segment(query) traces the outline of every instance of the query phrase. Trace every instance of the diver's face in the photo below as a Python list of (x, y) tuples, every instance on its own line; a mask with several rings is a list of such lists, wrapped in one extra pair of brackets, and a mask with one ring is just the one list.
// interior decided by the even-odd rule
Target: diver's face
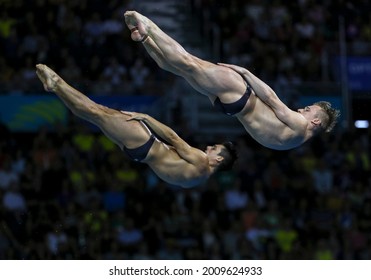
[(308, 121), (311, 121), (318, 117), (319, 113), (318, 115), (319, 110), (322, 108), (316, 105), (310, 105), (312, 106), (307, 106), (301, 109), (298, 109), (298, 112), (304, 116)]
[(216, 144), (212, 146), (207, 146), (205, 152), (209, 158), (212, 157), (217, 157), (222, 150), (223, 146), (224, 145)]

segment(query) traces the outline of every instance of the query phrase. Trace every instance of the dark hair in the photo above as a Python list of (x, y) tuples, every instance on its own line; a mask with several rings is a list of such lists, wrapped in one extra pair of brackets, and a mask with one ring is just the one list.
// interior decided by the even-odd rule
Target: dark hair
[(316, 105), (322, 108), (323, 109), (323, 113), (322, 114), (320, 113), (321, 122), (321, 126), (325, 132), (329, 132), (333, 129), (337, 122), (340, 115), (340, 111), (335, 109), (331, 107), (331, 103), (326, 101), (320, 101), (313, 104)]
[(231, 169), (233, 165), (237, 159), (238, 158), (237, 151), (234, 144), (231, 142), (226, 142), (222, 143), (223, 148), (224, 147), (218, 155), (222, 156), (223, 158), (223, 160), (219, 165), (216, 171), (225, 171)]

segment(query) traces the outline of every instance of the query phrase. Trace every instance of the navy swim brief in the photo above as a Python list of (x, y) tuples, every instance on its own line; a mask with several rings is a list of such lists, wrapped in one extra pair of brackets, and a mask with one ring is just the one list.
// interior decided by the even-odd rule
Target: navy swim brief
[(232, 116), (242, 111), (246, 104), (251, 94), (252, 90), (251, 86), (248, 84), (245, 92), (243, 96), (238, 100), (232, 103), (222, 103), (220, 99), (217, 97), (214, 103), (214, 107), (219, 111), (227, 115), (231, 115)]
[(155, 135), (150, 135), (150, 139), (144, 144), (141, 146), (137, 148), (131, 149), (129, 149), (124, 146), (124, 150), (126, 153), (132, 160), (137, 161), (139, 162), (143, 160), (147, 157), (148, 153), (157, 137), (153, 136)]

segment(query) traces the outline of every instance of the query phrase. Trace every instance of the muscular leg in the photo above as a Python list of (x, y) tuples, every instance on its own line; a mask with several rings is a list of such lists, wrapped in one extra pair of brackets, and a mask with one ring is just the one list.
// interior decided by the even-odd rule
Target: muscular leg
[(46, 91), (50, 91), (55, 93), (75, 115), (96, 125), (102, 130), (105, 135), (118, 145), (122, 149), (124, 145), (128, 148), (136, 148), (144, 144), (149, 138), (149, 134), (146, 129), (144, 129), (140, 122), (134, 121), (127, 121), (129, 116), (117, 111), (98, 104), (93, 101), (83, 94), (70, 86), (52, 70), (47, 66), (38, 64), (36, 72), (43, 84)]
[(240, 75), (229, 68), (225, 67), (206, 61), (194, 56), (186, 51), (181, 45), (165, 33), (154, 23), (149, 19), (139, 13), (132, 11), (125, 12), (125, 20), (129, 29), (137, 28), (131, 35), (134, 41), (141, 41), (147, 34), (148, 38), (144, 40), (143, 44), (149, 54), (162, 69), (169, 71), (184, 78), (198, 91), (203, 94), (208, 96), (213, 101), (217, 95), (224, 103), (230, 103), (239, 99), (246, 89), (246, 84)]

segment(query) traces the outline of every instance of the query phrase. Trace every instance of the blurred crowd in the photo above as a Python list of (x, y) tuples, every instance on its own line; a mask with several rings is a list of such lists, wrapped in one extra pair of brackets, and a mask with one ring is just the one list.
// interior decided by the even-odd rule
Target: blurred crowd
[[(188, 189), (168, 185), (157, 178), (146, 165), (130, 161), (122, 151), (101, 134), (93, 134), (81, 123), (58, 126), (55, 134), (42, 128), (33, 138), (7, 133), (3, 128), (2, 135), (7, 135), (0, 143), (0, 195), (2, 199), (0, 210), (0, 259), (371, 259), (371, 193), (370, 130), (354, 130), (334, 133), (323, 138), (317, 138), (297, 149), (281, 152), (261, 147), (245, 135), (236, 140), (239, 152), (239, 159), (233, 170), (216, 175), (203, 185)], [(195, 143), (188, 139), (193, 145), (203, 148), (206, 143)]]
[(125, 24), (123, 14), (130, 6), (130, 0), (112, 0), (108, 1), (86, 0), (77, 1), (43, 0), (27, 1), (23, 0), (3, 1), (0, 16), (0, 93), (9, 93), (22, 94), (43, 92), (35, 73), (35, 64), (44, 63), (51, 67), (67, 81), (81, 90), (88, 90), (90, 94), (99, 95), (124, 94), (129, 95), (164, 95), (162, 82), (166, 73), (158, 71), (158, 67), (149, 59), (144, 58), (145, 52), (143, 48), (138, 48), (138, 43), (133, 42), (130, 37), (130, 33)]
[(251, 70), (264, 81), (279, 81), (285, 84), (318, 81), (332, 81), (334, 77), (329, 68), (332, 62), (332, 58), (340, 54), (339, 40), (343, 31), (346, 44), (347, 54), (362, 55), (371, 54), (371, 16), (369, 12), (371, 6), (371, 2), (367, 0), (354, 1), (346, 0), (297, 0), (293, 1), (273, 0), (253, 0), (249, 1), (239, 0), (222, 1), (210, 0), (192, 0), (193, 12), (200, 22), (199, 27), (204, 39), (220, 60), (244, 66)]
[[(123, 19), (123, 12), (131, 7), (131, 0), (86, 1), (37, 0), (33, 1), (16, 0), (3, 1), (0, 20), (0, 92), (30, 93), (40, 91), (40, 86), (34, 75), (34, 65), (42, 62), (53, 67), (66, 79), (83, 90), (87, 89), (93, 94), (151, 94), (162, 95), (174, 76), (158, 70), (152, 59), (147, 59), (145, 51), (132, 41)], [(371, 53), (371, 17), (369, 12), (371, 5), (367, 0), (354, 1), (344, 0), (338, 1), (298, 0), (289, 2), (280, 0), (254, 0), (250, 1), (236, 0), (226, 1), (204, 0), (189, 0), (194, 22), (199, 23), (192, 37), (200, 37), (200, 44), (205, 43), (211, 48), (218, 61), (225, 61), (247, 67), (265, 81), (278, 81), (284, 84), (296, 84), (303, 82), (334, 81), (334, 75), (331, 70), (332, 58), (340, 53), (339, 38), (343, 28), (348, 54), (364, 55)]]
[[(240, 158), (232, 171), (220, 173), (200, 187), (184, 189), (163, 183), (144, 165), (130, 161), (122, 151), (100, 133), (92, 133), (86, 125), (72, 117), (67, 125), (58, 124), (51, 130), (42, 127), (36, 134), (13, 133), (4, 126), (0, 126), (0, 259), (371, 259), (371, 129), (350, 129), (319, 137), (294, 150), (280, 152), (261, 147), (246, 135), (236, 138)], [(95, 0), (66, 1), (58, 0), (2, 1), (0, 24), (0, 94), (25, 94), (43, 91), (34, 73), (35, 63), (47, 63), (72, 85), (96, 95), (133, 94), (166, 94), (164, 88), (172, 82), (173, 76), (159, 70), (152, 60), (145, 58), (144, 50), (131, 41), (129, 32), (124, 25), (122, 12), (130, 6), (130, 1), (120, 0), (101, 1)], [(371, 30), (370, 1), (358, 1), (357, 7), (350, 1), (331, 1), (299, 0), (295, 1), (235, 0), (228, 1), (192, 0), (193, 14), (202, 22), (199, 32), (213, 44), (217, 44), (222, 60), (250, 67), (262, 80), (278, 80), (287, 84), (332, 79), (322, 68), (329, 45), (338, 40), (338, 15), (347, 15), (345, 23), (346, 38), (352, 51), (359, 53), (370, 52)], [(186, 139), (192, 145), (202, 148), (208, 143), (195, 142), (190, 131)], [(177, 132), (184, 138), (184, 131)]]

